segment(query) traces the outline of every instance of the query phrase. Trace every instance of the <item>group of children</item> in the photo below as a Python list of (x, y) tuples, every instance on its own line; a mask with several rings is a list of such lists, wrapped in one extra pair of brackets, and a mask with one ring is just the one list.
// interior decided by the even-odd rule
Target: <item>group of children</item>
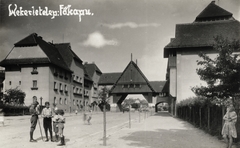
[[(54, 109), (50, 108), (50, 104), (49, 102), (45, 102), (45, 107), (42, 111), (41, 115), (43, 118), (43, 125), (46, 137), (45, 143), (49, 141), (48, 134), (49, 131), (50, 135), (50, 141), (53, 142), (58, 142), (60, 137), (60, 144), (58, 144), (58, 146), (62, 146), (65, 145), (65, 138), (63, 134), (64, 126), (64, 122), (65, 124), (66, 120), (64, 116), (64, 112), (62, 109), (58, 109), (56, 105), (57, 104), (53, 104), (53, 108)], [(36, 97), (35, 100), (30, 107), (30, 112), (32, 116), (31, 119), (30, 139), (30, 142), (37, 142), (37, 140), (34, 140), (33, 137), (33, 131), (35, 130), (38, 119), (38, 116), (40, 113), (39, 107), (37, 107), (39, 103), (36, 101)], [(92, 123), (90, 123), (92, 116), (92, 110), (89, 110), (89, 113), (85, 113), (84, 116), (84, 122), (86, 122), (87, 121), (89, 125)], [(52, 127), (55, 134), (55, 140), (53, 140)]]
[[(43, 123), (44, 130), (45, 132), (46, 138), (45, 142), (49, 141), (48, 134), (48, 130), (50, 134), (50, 140), (53, 142), (58, 142), (60, 137), (61, 142), (57, 145), (60, 146), (65, 145), (65, 139), (63, 134), (64, 124), (66, 121), (64, 116), (64, 112), (62, 109), (58, 109), (54, 103), (54, 109), (52, 109), (50, 108), (50, 104), (49, 102), (45, 102), (45, 107), (42, 111)], [(38, 103), (36, 100), (30, 107), (30, 113), (32, 114), (31, 121), (30, 138), (30, 142), (37, 142), (37, 141), (33, 139), (33, 132), (35, 129), (37, 123), (38, 117), (38, 116), (40, 113), (38, 108), (37, 107)], [(53, 140), (52, 131), (52, 122), (53, 124), (53, 130), (55, 133), (55, 140)]]

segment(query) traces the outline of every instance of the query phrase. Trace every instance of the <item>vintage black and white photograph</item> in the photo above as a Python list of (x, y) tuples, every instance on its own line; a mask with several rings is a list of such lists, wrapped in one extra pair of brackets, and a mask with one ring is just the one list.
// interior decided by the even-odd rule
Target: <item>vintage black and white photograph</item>
[(0, 148), (56, 148), (60, 147), (75, 148), (83, 147), (88, 148), (240, 148), (240, 0), (235, 0), (0, 0)]

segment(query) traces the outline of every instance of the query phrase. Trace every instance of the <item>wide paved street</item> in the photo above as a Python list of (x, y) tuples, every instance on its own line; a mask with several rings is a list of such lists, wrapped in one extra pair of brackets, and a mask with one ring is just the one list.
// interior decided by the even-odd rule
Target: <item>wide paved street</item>
[[(226, 148), (226, 144), (215, 137), (213, 137), (194, 127), (190, 124), (177, 118), (174, 118), (166, 112), (160, 112), (153, 115), (141, 113), (139, 119), (139, 113), (137, 112), (131, 114), (132, 120), (130, 129), (129, 126), (129, 118), (128, 113), (124, 113), (107, 112), (107, 145), (103, 147), (103, 124), (102, 126), (103, 118), (102, 113), (95, 113), (93, 116), (92, 125), (83, 124), (82, 114), (74, 115), (66, 115), (67, 121), (64, 131), (66, 138), (66, 147), (73, 148), (85, 147), (92, 148), (100, 148), (98, 147), (107, 148)], [(0, 147), (7, 148), (27, 147), (36, 148), (48, 148), (57, 147), (55, 142), (42, 142), (38, 125), (33, 137), (38, 139), (38, 143), (29, 143), (29, 116), (23, 116), (21, 117), (6, 117), (6, 124), (4, 127), (0, 127), (1, 136), (0, 137)], [(235, 144), (233, 148), (238, 147)]]

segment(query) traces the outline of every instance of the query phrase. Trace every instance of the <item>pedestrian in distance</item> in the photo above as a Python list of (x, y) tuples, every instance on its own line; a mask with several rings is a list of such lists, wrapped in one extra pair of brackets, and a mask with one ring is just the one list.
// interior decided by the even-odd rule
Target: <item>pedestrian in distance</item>
[(34, 95), (34, 101), (31, 105), (29, 111), (31, 115), (30, 124), (31, 122), (30, 133), (30, 142), (37, 142), (37, 140), (33, 139), (33, 134), (37, 124), (38, 119), (38, 115), (40, 114), (39, 108), (37, 107), (39, 103), (38, 103), (36, 98)]
[(222, 129), (222, 133), (223, 137), (227, 143), (227, 148), (231, 148), (232, 147), (233, 139), (233, 138), (237, 138), (237, 133), (235, 125), (237, 121), (237, 115), (233, 106), (231, 105), (227, 107), (227, 111), (223, 118), (224, 122), (223, 128)]
[(91, 125), (91, 122), (90, 122), (92, 118), (92, 110), (89, 110), (88, 119), (87, 120), (89, 125)]
[(52, 109), (48, 106), (50, 106), (50, 103), (49, 102), (45, 102), (45, 107), (42, 112), (43, 121), (43, 125), (45, 132), (46, 138), (45, 142), (49, 141), (48, 136), (48, 130), (50, 134), (50, 139), (53, 143), (52, 128), (52, 120), (53, 114)]
[(2, 124), (3, 127), (4, 125), (4, 113), (2, 107), (0, 110), (0, 121)]
[(58, 133), (59, 136), (61, 140), (60, 144), (56, 145), (58, 146), (61, 146), (65, 145), (65, 138), (63, 134), (64, 126), (64, 125), (66, 121), (64, 115), (64, 111), (63, 110), (59, 110), (58, 113), (58, 117), (56, 121), (57, 121)]
[(59, 138), (58, 133), (57, 121), (58, 115), (58, 109), (56, 104), (54, 102), (53, 104), (53, 111), (54, 115), (52, 119), (53, 123), (53, 130), (55, 134), (55, 142), (58, 142)]
[(88, 113), (84, 112), (83, 117), (84, 124), (86, 124), (87, 118), (87, 114)]

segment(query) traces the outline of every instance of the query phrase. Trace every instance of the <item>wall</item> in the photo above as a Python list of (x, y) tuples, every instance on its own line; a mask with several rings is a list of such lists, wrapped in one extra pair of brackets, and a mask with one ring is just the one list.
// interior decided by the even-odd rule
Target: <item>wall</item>
[[(197, 65), (197, 60), (203, 60), (198, 56), (199, 50), (191, 50), (193, 51), (186, 50), (182, 50), (182, 52), (178, 52), (177, 55), (177, 79), (177, 102), (186, 99), (195, 95), (191, 90), (192, 87), (201, 85), (205, 86), (206, 84), (204, 81), (200, 80), (200, 78), (198, 74), (196, 73), (196, 69), (200, 67), (200, 66)], [(207, 54), (212, 58), (216, 57), (217, 53), (209, 52), (209, 50)]]

